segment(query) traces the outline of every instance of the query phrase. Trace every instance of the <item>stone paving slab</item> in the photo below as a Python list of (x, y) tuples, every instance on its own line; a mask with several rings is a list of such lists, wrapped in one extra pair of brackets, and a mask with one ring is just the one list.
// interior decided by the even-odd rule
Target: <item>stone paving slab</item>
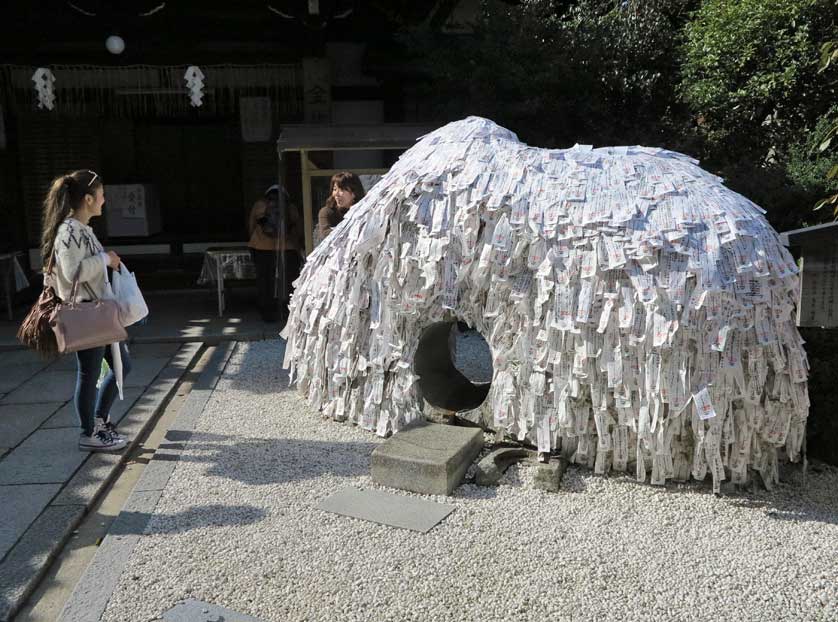
[[(112, 539), (119, 540), (131, 536), (139, 536), (143, 534), (162, 494), (162, 490), (132, 493), (125, 503), (119, 514), (112, 524), (107, 537)], [(109, 568), (117, 565), (113, 560), (104, 565)], [(119, 561), (123, 563), (127, 560), (127, 556)]]
[[(67, 434), (72, 441), (72, 451), (64, 452), (64, 456), (80, 456), (84, 462), (53, 501), (11, 550), (0, 565), (0, 622), (7, 622), (34, 589), (53, 557), (63, 546), (66, 539), (117, 472), (122, 461), (153, 418), (160, 407), (165, 404), (178, 382), (201, 348), (201, 343), (185, 344), (168, 363), (164, 380), (159, 379), (147, 389), (122, 418), (120, 429), (132, 442), (126, 451), (112, 454), (86, 454), (76, 449), (78, 434), (75, 428), (59, 428), (40, 430), (35, 435), (52, 435), (54, 441)], [(133, 534), (142, 520), (147, 520), (162, 490), (150, 491), (145, 501), (148, 507), (132, 506), (113, 542), (119, 542), (126, 557), (134, 545), (128, 541), (140, 537)], [(4, 462), (0, 474), (5, 474), (10, 463), (16, 468), (11, 473), (22, 477), (23, 461), (15, 458), (16, 449)], [(30, 450), (36, 447), (46, 455), (61, 457), (56, 451), (33, 444), (25, 449)], [(38, 441), (33, 434), (18, 450), (31, 440)]]
[(42, 484), (40, 485), (0, 486), (0, 559), (2, 559), (20, 538), (29, 526), (47, 506), (60, 488), (60, 484)]
[[(151, 355), (140, 355), (135, 351), (139, 346), (128, 346), (132, 357), (132, 371), (125, 379), (125, 386), (147, 386), (154, 378), (167, 364), (172, 355), (166, 357), (154, 355), (154, 350), (149, 350)], [(77, 364), (75, 355), (65, 355), (48, 367), (48, 372), (76, 372)], [(149, 344), (141, 347), (147, 350), (153, 345), (171, 345), (169, 344)]]
[(189, 600), (178, 604), (163, 614), (163, 622), (261, 622), (259, 619), (212, 604), (196, 600)]
[(0, 446), (7, 448), (14, 448), (41, 426), (62, 404), (58, 402), (42, 404), (28, 404), (0, 405)]
[[(77, 418), (73, 399), (64, 404), (45, 421), (42, 425), (42, 429), (65, 428), (79, 428), (80, 424)], [(120, 400), (117, 399), (113, 409)]]
[(159, 358), (170, 359), (182, 347), (182, 343), (177, 342), (175, 343), (158, 343), (130, 344), (130, 352), (133, 357), (138, 359), (145, 358)]
[(155, 382), (134, 404), (128, 412), (119, 421), (119, 433), (132, 439), (143, 430), (148, 420), (166, 400), (177, 382), (176, 378), (168, 380)]
[[(136, 405), (141, 397), (148, 391), (148, 387), (123, 387), (123, 401), (117, 397), (111, 408), (110, 415), (111, 420), (115, 425), (120, 423), (128, 412)], [(148, 395), (156, 393), (153, 389)]]
[(49, 371), (76, 371), (77, 367), (77, 357), (75, 353), (60, 356), (56, 361), (49, 365)]
[[(114, 424), (118, 423), (135, 403), (143, 392), (143, 388), (139, 387), (133, 387), (131, 388), (124, 388), (123, 392), (124, 400), (119, 400), (118, 396), (112, 405), (110, 414), (111, 420)], [(42, 428), (79, 427), (79, 423), (75, 411), (75, 407), (72, 401), (69, 401), (56, 412), (41, 426)]]
[(20, 347), (12, 350), (0, 351), (0, 366), (24, 364), (39, 363), (45, 368), (50, 362), (41, 358), (35, 351)]
[(437, 524), (455, 510), (454, 506), (442, 504), (422, 499), (375, 490), (359, 490), (353, 487), (348, 487), (322, 500), (315, 506), (319, 509), (332, 513), (423, 533), (427, 533)]
[(4, 397), (0, 404), (64, 402), (72, 398), (75, 389), (76, 373), (68, 371), (43, 371), (24, 383)]
[(0, 566), (0, 622), (9, 622), (15, 612), (45, 571), (52, 560), (83, 516), (85, 511), (84, 506), (49, 506), (28, 529)]
[[(90, 508), (115, 472), (127, 450), (113, 454), (95, 454), (85, 462), (53, 502), (56, 505), (84, 505)], [(162, 405), (175, 385), (175, 381), (167, 381), (162, 387), (157, 384), (149, 391), (152, 395), (143, 395), (128, 412), (126, 416), (122, 417), (118, 420), (120, 433), (134, 443), (148, 422)]]
[[(156, 360), (164, 366), (183, 344), (151, 344), (129, 345), (129, 352), (132, 358), (132, 362), (136, 363), (139, 361)], [(69, 354), (61, 357), (49, 366), (49, 371), (75, 371), (77, 367), (77, 360), (75, 354)]]
[(174, 364), (182, 366), (187, 364), (191, 361), (195, 354), (204, 344), (200, 342), (189, 342), (181, 344), (181, 348), (173, 358), (170, 364)]
[[(36, 403), (58, 401), (66, 401), (72, 398), (75, 388), (76, 374), (74, 361), (69, 357), (65, 357), (52, 367), (39, 373), (35, 370), (30, 373), (27, 381), (24, 377), (15, 381), (14, 386), (8, 387), (9, 393), (1, 400), (0, 404), (21, 403)], [(145, 387), (151, 384), (159, 373), (168, 363), (167, 359), (159, 358), (147, 358), (143, 359), (132, 360), (132, 372), (124, 379), (124, 388)]]
[(145, 467), (142, 474), (134, 487), (134, 492), (162, 491), (165, 487), (171, 475), (174, 471), (180, 452), (176, 451), (166, 450), (162, 451), (158, 449), (152, 459)]
[(97, 550), (96, 555), (75, 587), (59, 618), (59, 622), (98, 622), (117, 583), (125, 564), (146, 526), (163, 491), (153, 491), (142, 493), (133, 493), (117, 518), (112, 524), (109, 532)]
[(157, 358), (150, 358), (146, 359), (132, 359), (132, 371), (124, 380), (124, 388), (137, 387), (145, 387), (151, 384), (155, 378), (168, 363), (167, 359)]
[(47, 366), (45, 364), (37, 363), (29, 363), (7, 364), (2, 361), (2, 357), (0, 357), (0, 393), (10, 393)]
[(5, 457), (0, 468), (0, 485), (47, 483), (63, 483), (69, 479), (89, 454), (78, 449), (79, 431), (75, 428), (55, 428), (57, 429), (38, 430), (31, 435), (20, 445)]
[(79, 505), (91, 508), (99, 493), (104, 487), (115, 469), (123, 460), (124, 451), (109, 453), (94, 453), (87, 459), (53, 501), (51, 505)]

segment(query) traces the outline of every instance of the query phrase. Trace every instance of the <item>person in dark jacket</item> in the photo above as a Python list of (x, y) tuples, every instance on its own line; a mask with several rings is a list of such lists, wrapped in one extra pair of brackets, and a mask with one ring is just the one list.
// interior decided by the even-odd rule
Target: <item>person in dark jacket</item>
[(256, 201), (250, 211), (248, 222), (249, 246), (256, 270), (257, 286), (257, 303), (262, 320), (270, 323), (287, 319), (292, 283), (299, 275), (302, 265), (304, 243), (302, 237), (302, 229), (296, 207), (287, 200), (287, 194), (280, 199), (280, 186), (272, 185), (266, 191), (263, 197)]

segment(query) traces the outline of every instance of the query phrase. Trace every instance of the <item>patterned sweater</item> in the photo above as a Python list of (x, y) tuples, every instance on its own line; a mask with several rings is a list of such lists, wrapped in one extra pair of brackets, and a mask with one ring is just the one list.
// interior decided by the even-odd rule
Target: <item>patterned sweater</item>
[(94, 300), (105, 296), (105, 277), (109, 259), (107, 254), (93, 232), (92, 228), (73, 218), (68, 218), (59, 226), (54, 244), (55, 264), (51, 279), (58, 295), (62, 300), (69, 302), (75, 273), (80, 270), (79, 285), (75, 301)]

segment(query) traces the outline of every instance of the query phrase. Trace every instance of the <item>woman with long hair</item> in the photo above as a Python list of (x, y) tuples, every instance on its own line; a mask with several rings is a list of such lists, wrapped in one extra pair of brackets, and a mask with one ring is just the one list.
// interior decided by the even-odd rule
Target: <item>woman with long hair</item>
[(344, 171), (336, 174), (330, 179), (330, 194), (324, 206), (318, 213), (318, 232), (321, 240), (325, 239), (329, 234), (344, 218), (351, 206), (361, 200), (366, 194), (358, 176), (353, 173)]
[[(79, 282), (74, 302), (95, 300), (104, 296), (106, 291), (106, 272), (108, 268), (117, 269), (121, 258), (113, 251), (105, 251), (88, 223), (91, 218), (101, 215), (105, 199), (102, 177), (89, 170), (77, 170), (54, 179), (44, 200), (41, 242), (41, 254), (44, 265), (44, 278), (50, 280), (61, 301), (70, 302), (76, 276)], [(81, 451), (118, 451), (126, 446), (126, 440), (119, 435), (110, 421), (109, 412), (117, 393), (116, 379), (113, 371), (108, 372), (97, 392), (97, 383), (104, 358), (112, 368), (111, 349), (108, 345), (76, 352), (78, 372), (73, 402), (82, 428), (78, 446)], [(132, 367), (126, 343), (120, 343), (123, 375), (127, 375)]]

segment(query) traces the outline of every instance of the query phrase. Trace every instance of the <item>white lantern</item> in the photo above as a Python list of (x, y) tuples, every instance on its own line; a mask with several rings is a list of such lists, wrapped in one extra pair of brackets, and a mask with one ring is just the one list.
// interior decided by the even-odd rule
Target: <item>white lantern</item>
[(119, 55), (124, 51), (125, 47), (125, 42), (120, 36), (112, 35), (106, 38), (105, 45), (106, 49), (111, 53), (115, 55)]

